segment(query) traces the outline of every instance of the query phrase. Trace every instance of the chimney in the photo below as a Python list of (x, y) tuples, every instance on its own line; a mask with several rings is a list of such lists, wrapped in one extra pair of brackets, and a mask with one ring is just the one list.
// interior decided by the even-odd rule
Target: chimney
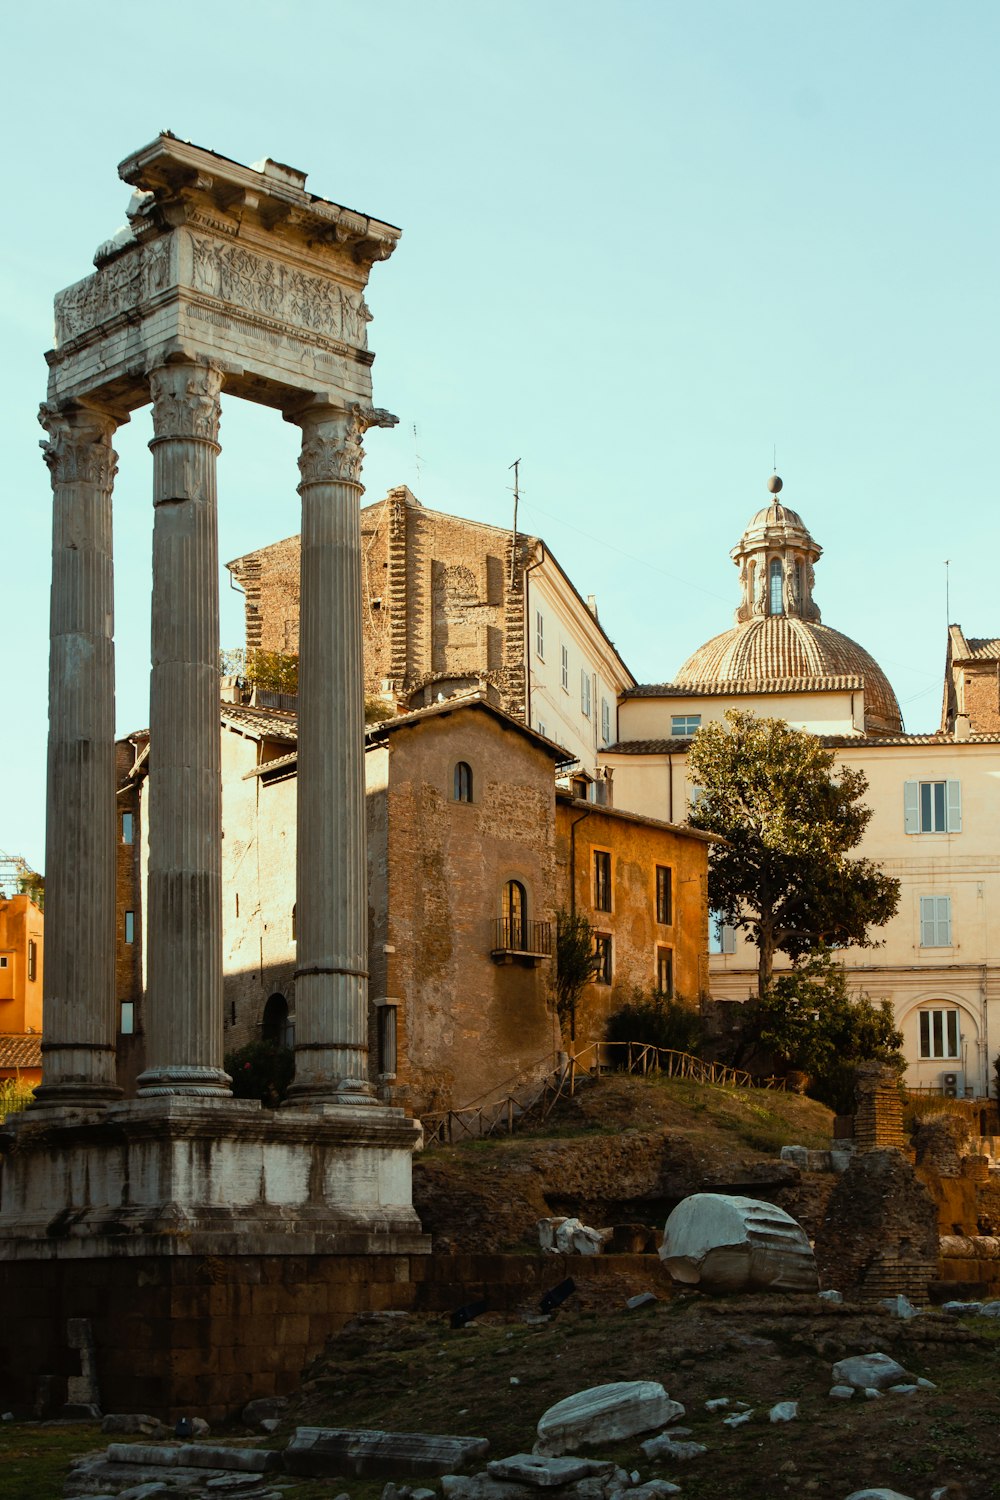
[(590, 612), (597, 621), (598, 618), (598, 613), (595, 595), (591, 594), (587, 596), (587, 606)]
[(955, 716), (953, 735), (956, 742), (968, 741), (971, 737), (971, 721), (970, 716), (966, 713), (960, 713)]

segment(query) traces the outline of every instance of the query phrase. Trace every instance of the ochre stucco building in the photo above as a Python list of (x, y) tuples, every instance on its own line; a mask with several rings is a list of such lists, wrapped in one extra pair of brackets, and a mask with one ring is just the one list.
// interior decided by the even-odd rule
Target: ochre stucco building
[(38, 906), (26, 893), (7, 898), (0, 897), (0, 1079), (17, 1078), (33, 1086), (41, 1082), (42, 1002), (44, 915)]

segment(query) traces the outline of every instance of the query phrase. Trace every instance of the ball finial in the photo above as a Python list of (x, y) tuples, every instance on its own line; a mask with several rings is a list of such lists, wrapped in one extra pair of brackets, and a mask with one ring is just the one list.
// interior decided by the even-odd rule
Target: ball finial
[(783, 480), (775, 473), (768, 478), (767, 487), (769, 492), (776, 495), (780, 492), (783, 486)]

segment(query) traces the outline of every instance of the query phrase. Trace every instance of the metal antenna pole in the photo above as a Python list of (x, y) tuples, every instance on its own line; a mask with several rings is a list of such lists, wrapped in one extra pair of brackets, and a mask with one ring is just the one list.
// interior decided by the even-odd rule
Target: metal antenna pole
[(508, 467), (514, 471), (514, 479), (513, 494), (514, 498), (511, 552), (510, 582), (512, 587), (515, 579), (516, 563), (517, 529), (519, 494), (519, 465), (522, 460), (518, 459)]

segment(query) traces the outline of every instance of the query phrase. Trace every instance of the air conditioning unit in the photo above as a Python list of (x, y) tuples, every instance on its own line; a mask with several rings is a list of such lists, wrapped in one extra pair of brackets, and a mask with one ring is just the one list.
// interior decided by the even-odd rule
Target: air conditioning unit
[(964, 1075), (956, 1072), (949, 1072), (941, 1075), (944, 1095), (950, 1098), (956, 1098), (964, 1096)]

